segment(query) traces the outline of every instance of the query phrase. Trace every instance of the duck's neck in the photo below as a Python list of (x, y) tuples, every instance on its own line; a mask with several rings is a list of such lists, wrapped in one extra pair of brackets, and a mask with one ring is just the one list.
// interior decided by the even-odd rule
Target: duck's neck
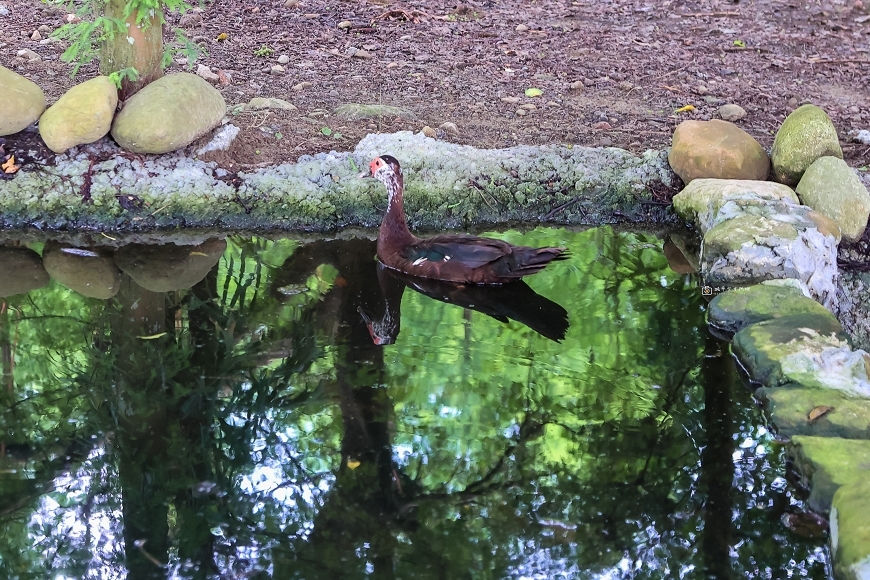
[(379, 255), (381, 247), (390, 246), (402, 246), (412, 243), (417, 240), (411, 233), (408, 227), (403, 206), (403, 176), (394, 174), (388, 177), (385, 182), (388, 195), (388, 206), (386, 214), (381, 223), (378, 239)]

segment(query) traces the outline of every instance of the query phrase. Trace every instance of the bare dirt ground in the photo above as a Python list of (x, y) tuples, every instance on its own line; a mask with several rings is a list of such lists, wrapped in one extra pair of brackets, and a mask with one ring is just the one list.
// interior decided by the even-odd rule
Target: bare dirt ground
[[(459, 5), (452, 0), (207, 0), (198, 12), (169, 16), (166, 44), (174, 42), (171, 26), (179, 27), (207, 51), (196, 61), (225, 77), (217, 85), (231, 105), (258, 96), (288, 99), (299, 111), (243, 113), (235, 118), (243, 133), (220, 163), (237, 168), (295, 160), (299, 155), (331, 150), (350, 150), (365, 133), (411, 130), (453, 122), (460, 133), (444, 137), (460, 143), (491, 148), (524, 144), (569, 143), (591, 146), (617, 146), (636, 151), (668, 145), (674, 125), (685, 119), (713, 119), (722, 103), (737, 103), (749, 113), (738, 124), (768, 147), (779, 124), (792, 109), (805, 101), (820, 105), (830, 114), (841, 136), (847, 161), (857, 167), (870, 165), (870, 146), (849, 141), (849, 131), (870, 128), (870, 7), (857, 0), (582, 0), (467, 0)], [(39, 83), (52, 103), (67, 88), (96, 74), (96, 66), (87, 65), (71, 80), (70, 65), (59, 60), (64, 46), (30, 39), (38, 26), (59, 27), (67, 10), (33, 0), (0, 0), (10, 13), (0, 17), (0, 62)], [(343, 121), (331, 113), (337, 105), (349, 102), (389, 104), (409, 109), (415, 117)], [(36, 51), (43, 59), (30, 64), (14, 56), (23, 47)], [(270, 72), (282, 54), (290, 58), (280, 75)], [(523, 93), (537, 87), (543, 94), (532, 99)], [(175, 61), (167, 72), (188, 70)], [(694, 105), (693, 111), (675, 112), (686, 105)]]

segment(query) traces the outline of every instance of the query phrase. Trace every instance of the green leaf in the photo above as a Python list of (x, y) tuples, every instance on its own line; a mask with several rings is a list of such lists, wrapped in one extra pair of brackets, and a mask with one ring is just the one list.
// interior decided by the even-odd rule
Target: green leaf
[(338, 133), (334, 133), (333, 137), (336, 139), (342, 139), (343, 135), (342, 134), (337, 132)]
[(328, 127), (322, 127), (320, 131), (323, 135), (328, 136), (329, 136), (332, 134), (332, 130)]
[(528, 97), (538, 97), (542, 95), (543, 91), (540, 89), (532, 87), (533, 88), (527, 88), (525, 91), (525, 95)]
[(738, 39), (733, 41), (733, 45), (742, 48), (746, 46), (744, 41)]

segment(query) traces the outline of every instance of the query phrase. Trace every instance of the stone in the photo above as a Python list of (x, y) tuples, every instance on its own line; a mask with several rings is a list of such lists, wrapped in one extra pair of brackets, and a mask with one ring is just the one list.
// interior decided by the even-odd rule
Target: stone
[(735, 354), (754, 381), (768, 387), (775, 387), (791, 383), (814, 388), (836, 389), (852, 396), (870, 398), (870, 383), (867, 372), (870, 356), (862, 350), (852, 350), (847, 337), (840, 324), (832, 314), (803, 313), (784, 316), (747, 326), (734, 336), (733, 349)]
[(718, 108), (717, 113), (722, 120), (732, 122), (743, 119), (747, 113), (743, 108), (735, 104), (725, 104)]
[(743, 200), (787, 201), (796, 205), (800, 203), (796, 194), (788, 186), (768, 181), (712, 179), (699, 178), (693, 180), (679, 193), (673, 197), (673, 206), (678, 215), (693, 223), (704, 233), (723, 220), (718, 218), (721, 208), (729, 202)]
[(42, 60), (39, 54), (29, 49), (24, 49), (17, 51), (16, 56), (23, 58), (30, 62)]
[(37, 30), (38, 31), (34, 31), (30, 37), (31, 40), (37, 41), (42, 40), (42, 36), (40, 32)]
[(201, 64), (197, 65), (196, 75), (211, 83), (218, 83), (220, 79), (219, 75), (215, 74), (208, 66)]
[(721, 222), (709, 230), (704, 236), (704, 253), (708, 255), (724, 255), (741, 248), (745, 245), (755, 245), (765, 243), (770, 238), (777, 238), (781, 240), (788, 241), (796, 239), (798, 234), (796, 228), (791, 224), (767, 218), (748, 215), (744, 215)]
[(413, 112), (403, 108), (389, 105), (373, 104), (347, 103), (336, 107), (333, 114), (341, 119), (348, 120), (356, 120), (383, 117), (398, 117), (411, 120), (416, 118)]
[(460, 132), (456, 124), (452, 122), (443, 122), (438, 128), (444, 131), (444, 132), (453, 136), (459, 136)]
[(798, 108), (787, 117), (776, 134), (771, 153), (774, 180), (789, 185), (796, 185), (810, 165), (819, 158), (826, 156), (843, 157), (835, 127), (824, 110), (814, 105), (806, 104)]
[(182, 72), (167, 75), (151, 83), (127, 100), (122, 111), (116, 115), (111, 132), (113, 137), (122, 148), (137, 153), (165, 153), (185, 147), (217, 126), (226, 112), (226, 103), (220, 92), (204, 80), (193, 74)]
[(217, 263), (226, 249), (226, 241), (222, 239), (212, 239), (195, 246), (181, 246), (173, 244), (157, 245), (130, 244), (122, 247), (115, 253), (114, 260), (119, 269), (130, 276), (139, 286), (154, 292), (165, 292), (190, 288), (203, 279)]
[(14, 134), (24, 129), (37, 120), (45, 109), (45, 97), (41, 88), (30, 80), (0, 65), (0, 100), (3, 104), (3, 113), (0, 117), (0, 136)]
[(283, 66), (279, 64), (276, 64), (271, 66), (269, 72), (273, 75), (282, 75), (286, 72)]
[(39, 126), (40, 135), (50, 149), (56, 153), (62, 153), (75, 146), (94, 142), (107, 135), (111, 127), (118, 102), (118, 92), (116, 87), (107, 76), (99, 76), (71, 88), (55, 103), (44, 112), (40, 119)]
[(675, 173), (687, 184), (698, 178), (711, 178), (753, 180), (766, 180), (770, 165), (767, 153), (755, 139), (736, 125), (722, 120), (696, 121), (683, 121), (674, 131), (672, 147), (668, 155), (668, 160)]
[(426, 137), (431, 138), (436, 138), (436, 131), (431, 127), (427, 125), (423, 127), (421, 131)]
[[(840, 437), (848, 439), (870, 439), (870, 399), (850, 397), (839, 390), (784, 386), (771, 388), (759, 388), (754, 395), (765, 404), (767, 412), (779, 434), (788, 437), (796, 435), (806, 435), (832, 437)], [(809, 413), (822, 406), (832, 407), (832, 410), (813, 420), (809, 420)]]
[(49, 277), (44, 268), (39, 254), (27, 247), (0, 247), (0, 270), (3, 274), (0, 278), (0, 298), (26, 293), (45, 286), (49, 281)]
[(829, 437), (800, 436), (793, 437), (788, 448), (788, 455), (793, 461), (800, 474), (803, 483), (811, 489), (808, 503), (810, 508), (820, 513), (827, 513), (831, 510), (835, 494), (841, 486), (870, 481), (870, 441)]
[(529, 30), (528, 26), (524, 24), (519, 24), (515, 27), (515, 31), (520, 32), (524, 32)]
[(287, 54), (283, 54), (279, 56), (277, 60), (278, 64), (285, 65), (289, 63), (290, 62), (290, 58)]
[(42, 257), (43, 265), (51, 278), (70, 289), (86, 297), (106, 300), (116, 295), (120, 288), (122, 277), (112, 258), (111, 253), (107, 254), (93, 251), (67, 247), (55, 242), (48, 242), (44, 248)]
[(270, 97), (266, 98), (262, 97), (253, 97), (247, 104), (245, 108), (252, 110), (272, 109), (279, 110), (295, 111), (298, 108), (286, 100)]
[(735, 333), (752, 324), (775, 318), (795, 314), (812, 313), (824, 316), (830, 314), (822, 305), (805, 295), (799, 284), (795, 280), (793, 284), (772, 284), (768, 282), (748, 287), (731, 289), (716, 296), (710, 303), (707, 310), (708, 323), (728, 333)]
[(870, 478), (843, 485), (834, 494), (830, 519), (831, 543), (835, 577), (853, 580), (870, 580), (870, 507)]
[(803, 203), (837, 223), (845, 240), (854, 243), (862, 237), (870, 214), (870, 194), (854, 171), (840, 157), (824, 156), (813, 162), (804, 173), (796, 188), (797, 192)]

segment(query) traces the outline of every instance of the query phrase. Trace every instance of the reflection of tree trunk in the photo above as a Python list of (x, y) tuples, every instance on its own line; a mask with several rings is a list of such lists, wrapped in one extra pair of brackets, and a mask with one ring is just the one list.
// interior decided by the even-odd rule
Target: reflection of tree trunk
[(357, 309), (361, 307), (368, 310), (383, 309), (384, 303), (377, 275), (374, 242), (358, 241), (353, 244), (345, 242), (317, 242), (302, 247), (285, 266), (280, 276), (285, 280), (300, 280), (319, 264), (328, 263), (337, 268), (344, 283), (335, 286), (321, 304), (328, 304), (333, 309), (334, 323), (328, 326), (335, 334), (337, 395), (344, 428), (341, 443), (342, 463), (336, 475), (335, 484), (315, 520), (313, 530), (306, 547), (312, 555), (323, 554), (326, 549), (336, 555), (304, 577), (338, 577), (354, 573), (341, 567), (360, 561), (355, 552), (364, 542), (370, 546), (367, 555), (374, 568), (372, 577), (393, 579), (395, 543), (392, 527), (396, 519), (398, 484), (393, 485), (398, 475), (393, 465), (390, 427), (393, 411), (392, 401), (383, 387), (383, 347), (375, 346)]
[[(193, 563), (201, 578), (217, 576), (219, 571), (214, 559), (215, 536), (211, 532), (212, 523), (208, 519), (208, 504), (213, 503), (213, 497), (208, 495), (199, 496), (187, 486), (177, 492), (175, 496), (178, 553), (180, 561)], [(197, 451), (204, 448), (203, 437), (210, 432), (211, 414), (204, 400), (191, 401), (185, 412), (179, 414), (178, 419), (186, 448), (185, 458), (188, 462), (188, 468), (196, 482), (213, 481), (214, 477), (203, 453)], [(194, 347), (189, 365), (200, 376), (220, 376), (221, 345), (213, 323), (210, 319), (206, 307), (189, 310), (189, 328)], [(204, 305), (217, 297), (217, 268), (213, 268), (206, 277), (191, 289), (191, 294)], [(197, 377), (188, 377), (187, 381), (194, 385)]]
[[(701, 454), (701, 471), (699, 483), (706, 496), (704, 511), (704, 530), (702, 544), (706, 577), (713, 579), (731, 578), (730, 548), (732, 536), (731, 521), (733, 506), (732, 491), (734, 472), (732, 455), (734, 448), (732, 437), (733, 411), (731, 387), (734, 383), (734, 367), (726, 356), (704, 357), (701, 372), (705, 389), (704, 421), (706, 444)], [(706, 341), (706, 352), (714, 352), (721, 349), (721, 344), (708, 333)]]
[(119, 426), (116, 445), (118, 450), (120, 483), (122, 492), (125, 549), (129, 580), (149, 580), (167, 577), (164, 569), (168, 556), (168, 516), (167, 489), (168, 465), (167, 448), (170, 442), (163, 380), (160, 341), (141, 339), (162, 332), (165, 327), (165, 295), (140, 288), (126, 276), (115, 300), (117, 309), (112, 319), (113, 343), (116, 349), (117, 391), (119, 414)]
[(0, 369), (2, 369), (2, 393), (0, 393), (0, 400), (6, 401), (10, 401), (14, 392), (14, 352), (11, 337), (10, 318), (8, 304), (4, 301), (0, 301)]

